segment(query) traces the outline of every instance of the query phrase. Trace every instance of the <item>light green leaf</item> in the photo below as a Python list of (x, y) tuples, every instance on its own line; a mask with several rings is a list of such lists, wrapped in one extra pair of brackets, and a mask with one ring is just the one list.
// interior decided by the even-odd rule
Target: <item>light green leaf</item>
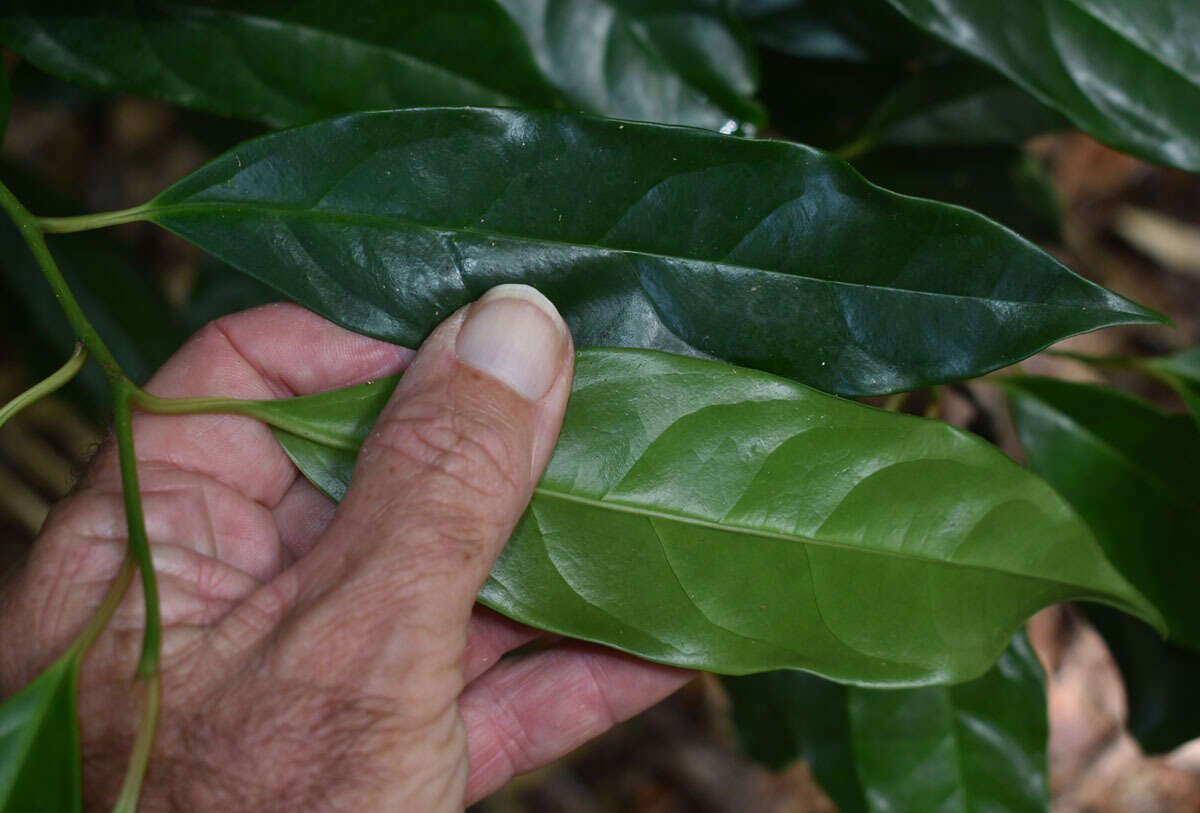
[(448, 314), (500, 282), (530, 282), (550, 297), (565, 315), (578, 345), (620, 345), (715, 357), (787, 375), (830, 391), (853, 395), (883, 393), (978, 375), (1022, 358), (1063, 337), (1113, 324), (1159, 321), (1160, 317), (1069, 272), (1041, 250), (975, 213), (960, 208), (897, 196), (866, 183), (843, 161), (799, 145), (727, 137), (696, 130), (510, 110), (436, 109), (359, 114), (261, 138), (240, 146), (187, 177), (134, 213), (170, 229), (304, 305), (356, 331), (414, 346)]
[(76, 691), (79, 663), (75, 655), (71, 654), (56, 662), (31, 683), (0, 705), (0, 811), (79, 811), (82, 807), (79, 739), (76, 720)]
[(712, 0), (663, 0), (650, 4), (620, 0), (453, 0), (306, 2), (190, 0), (129, 3), (111, 0), (85, 5), (61, 0), (39, 0), (0, 18), (0, 38), (45, 71), (110, 91), (142, 93), (213, 113), (255, 119), (277, 127), (305, 123), (331, 115), (365, 109), (441, 105), (489, 105), (567, 108), (623, 118), (635, 118), (713, 128), (761, 125), (762, 112), (750, 99), (757, 81), (753, 56), (723, 4)]
[(1200, 518), (1200, 432), (1189, 415), (1167, 415), (1141, 400), (1112, 389), (1046, 379), (1002, 379), (1030, 468), (1045, 478), (1088, 522), (1112, 563), (1153, 603), (1165, 618), (1172, 640), (1200, 648), (1200, 596), (1195, 587), (1195, 574), (1200, 572), (1200, 545), (1196, 544)]
[(1025, 0), (1000, 3), (990, 0), (888, 0), (916, 24), (996, 68), (1046, 104), (1061, 111), (1080, 128), (1113, 147), (1156, 161), (1195, 171), (1200, 169), (1200, 4), (1183, 0)]
[(725, 679), (732, 698), (740, 739), (753, 756), (762, 747), (782, 758), (785, 752), (772, 745), (773, 724), (791, 732), (792, 758), (804, 756), (822, 786), (844, 813), (859, 811), (1048, 811), (1049, 801), (1046, 760), (1047, 725), (1044, 672), (1026, 637), (1020, 633), (993, 668), (976, 680), (954, 686), (936, 686), (899, 690), (881, 690), (839, 685), (796, 671)]
[[(529, 508), (480, 594), (480, 601), (526, 624), (609, 645), (652, 660), (734, 675), (777, 668), (804, 668), (840, 680), (885, 686), (961, 680), (978, 676), (998, 657), (1017, 626), (1038, 608), (1072, 598), (1098, 599), (1154, 619), (1144, 600), (1112, 569), (1082, 523), (1046, 485), (984, 442), (947, 424), (897, 415), (829, 396), (782, 378), (718, 363), (646, 351), (595, 349), (579, 353), (572, 396), (558, 446)], [(373, 401), (358, 388), (276, 404), (276, 413), (307, 421), (314, 439)], [(339, 499), (353, 466), (354, 452), (281, 438), (308, 477)], [(365, 428), (371, 421), (360, 414), (352, 425)], [(365, 387), (391, 388), (391, 380)]]

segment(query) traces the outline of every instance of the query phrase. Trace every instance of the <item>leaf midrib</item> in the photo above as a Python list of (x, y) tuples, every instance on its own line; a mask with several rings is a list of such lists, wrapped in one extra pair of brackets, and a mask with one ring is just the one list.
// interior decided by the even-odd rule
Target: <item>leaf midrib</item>
[[(900, 294), (935, 297), (946, 299), (1003, 303), (1047, 311), (1075, 311), (1080, 305), (928, 291), (877, 284), (828, 279), (766, 268), (736, 264), (722, 259), (706, 259), (609, 246), (585, 242), (576, 242), (502, 232), (467, 226), (436, 226), (399, 217), (346, 211), (318, 210), (307, 207), (218, 201), (179, 203), (156, 205), (152, 200), (140, 214), (141, 218), (156, 222), (158, 217), (216, 210), (238, 210), (278, 215), (285, 214), (309, 218), (381, 224), (438, 233), (463, 234), (504, 240), (646, 257), (664, 261), (708, 264), (736, 270), (766, 274), (842, 287), (892, 292)], [(1100, 304), (1100, 309), (1111, 314), (1125, 316), (1144, 321), (1145, 317), (1135, 312), (1119, 310)]]
[(675, 514), (620, 502), (577, 495), (540, 485), (534, 488), (534, 496), (561, 500), (604, 510), (609, 510), (650, 519), (659, 519), (714, 530), (835, 549), (851, 551), (856, 553), (884, 556), (905, 560), (989, 573), (997, 573), (1066, 587), (1092, 595), (1097, 595), (1081, 585), (1052, 578), (977, 564), (940, 559), (898, 551), (870, 548), (853, 544), (819, 539), (798, 534), (792, 534), (737, 525), (729, 525), (684, 514)]

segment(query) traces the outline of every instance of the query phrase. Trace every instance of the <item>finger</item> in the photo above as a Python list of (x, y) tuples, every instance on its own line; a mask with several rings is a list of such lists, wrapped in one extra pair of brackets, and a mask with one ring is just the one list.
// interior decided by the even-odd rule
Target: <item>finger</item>
[(463, 658), (463, 681), (468, 684), (495, 665), (503, 655), (533, 640), (543, 633), (507, 618), (487, 608), (476, 604), (467, 631), (467, 642)]
[(580, 643), (567, 643), (534, 655), (503, 661), (469, 685), (458, 704), (468, 734), (469, 774), (466, 804), (471, 804), (505, 785), (510, 779), (551, 762), (671, 694), (694, 677), (695, 673), (636, 659), (614, 651)]
[[(421, 347), (363, 447), (352, 482), (332, 522), (311, 553), (290, 570), (305, 608), (289, 637), (299, 658), (313, 651), (312, 641), (337, 637), (328, 644), (345, 654), (342, 663), (356, 674), (378, 673), (389, 686), (403, 669), (419, 669), (433, 683), (456, 695), (467, 624), (477, 591), (526, 506), (558, 434), (569, 390), (573, 356), (569, 334), (554, 306), (532, 287), (504, 284), (446, 320)], [(344, 639), (348, 618), (356, 625), (352, 643)], [(363, 657), (373, 660), (374, 670), (362, 666)], [(317, 667), (327, 668), (327, 656)]]

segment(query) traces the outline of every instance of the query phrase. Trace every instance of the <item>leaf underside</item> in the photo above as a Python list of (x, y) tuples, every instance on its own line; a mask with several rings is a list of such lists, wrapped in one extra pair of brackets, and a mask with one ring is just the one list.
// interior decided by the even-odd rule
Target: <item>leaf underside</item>
[[(987, 444), (944, 423), (899, 416), (838, 399), (781, 378), (717, 363), (648, 351), (596, 349), (579, 352), (572, 396), (556, 451), (525, 514), (480, 593), (480, 601), (526, 624), (612, 646), (652, 660), (729, 674), (801, 667), (838, 680), (883, 685), (954, 681), (978, 676), (997, 658), (1018, 625), (1040, 607), (1072, 598), (1095, 598), (1153, 618), (1153, 613), (1105, 560), (1085, 527), (1048, 487)], [(341, 498), (352, 474), (356, 450), (277, 433), (303, 473), (334, 498)], [(311, 422), (322, 410), (344, 423), (346, 414), (383, 400), (364, 395), (393, 381), (317, 396), (303, 407)]]
[(507, 110), (435, 109), (356, 114), (245, 143), (171, 187), (144, 208), (144, 215), (324, 316), (360, 332), (415, 347), (440, 320), (500, 282), (525, 282), (540, 288), (564, 313), (578, 346), (630, 346), (717, 358), (791, 377), (848, 396), (885, 393), (977, 375), (1021, 359), (1062, 337), (1114, 324), (1158, 321), (1160, 317), (1078, 277), (1033, 245), (967, 209), (895, 195), (868, 184), (842, 160), (796, 144), (751, 141), (689, 129)]

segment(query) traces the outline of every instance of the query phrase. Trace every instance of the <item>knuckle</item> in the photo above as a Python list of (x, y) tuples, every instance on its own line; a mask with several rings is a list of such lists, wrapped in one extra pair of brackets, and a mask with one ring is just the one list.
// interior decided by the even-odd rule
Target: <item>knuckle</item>
[[(423, 475), (434, 480), (447, 480), (466, 490), (473, 498), (502, 499), (520, 488), (517, 473), (520, 469), (520, 459), (514, 444), (505, 428), (496, 426), (493, 422), (459, 412), (443, 410), (424, 414), (419, 412), (384, 417), (379, 428), (379, 444), (388, 451), (416, 464)], [(454, 507), (460, 508), (461, 500)]]
[(428, 568), (442, 562), (453, 569), (479, 556), (507, 530), (512, 520), (511, 499), (524, 491), (525, 470), (516, 444), (507, 428), (483, 417), (454, 411), (407, 409), (401, 414), (382, 418), (372, 455), (397, 458), (413, 471), (398, 491), (377, 502), (383, 512), (402, 512), (410, 532), (405, 547)]

